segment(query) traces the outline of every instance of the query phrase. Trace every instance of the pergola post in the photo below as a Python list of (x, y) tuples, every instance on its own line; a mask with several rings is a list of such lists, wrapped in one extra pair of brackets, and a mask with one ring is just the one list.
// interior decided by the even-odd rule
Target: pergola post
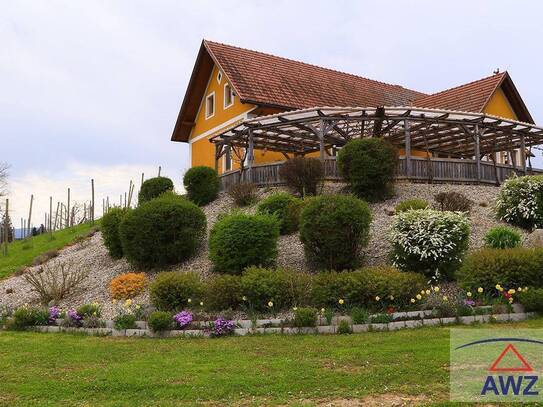
[(410, 123), (408, 119), (404, 120), (405, 142), (405, 149), (406, 171), (406, 177), (409, 179), (411, 175), (412, 171), (411, 164), (411, 142)]
[(248, 148), (247, 161), (248, 177), (250, 182), (253, 182), (252, 169), (254, 158), (254, 143), (252, 129), (248, 129)]
[(217, 173), (218, 173), (218, 171), (219, 165), (218, 165), (220, 149), (221, 148), (219, 144), (215, 144), (215, 153), (214, 168)]
[(475, 159), (476, 163), (477, 179), (477, 183), (480, 183), (481, 179), (481, 170), (480, 149), (480, 136), (479, 127), (477, 124), (475, 127), (474, 142), (475, 140)]
[(319, 139), (319, 143), (320, 159), (322, 161), (324, 161), (325, 157), (324, 138), (324, 120), (320, 119), (319, 122), (319, 127), (317, 131), (317, 135)]
[(520, 151), (521, 167), (524, 174), (525, 175), (527, 174), (526, 155), (526, 151), (525, 136), (521, 134), (520, 139)]

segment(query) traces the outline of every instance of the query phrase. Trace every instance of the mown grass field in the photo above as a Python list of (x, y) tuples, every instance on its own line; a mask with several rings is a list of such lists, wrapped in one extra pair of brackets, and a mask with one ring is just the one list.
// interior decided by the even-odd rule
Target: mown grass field
[[(211, 339), (188, 339), (178, 338), (160, 339), (93, 337), (68, 334), (46, 334), (23, 332), (0, 332), (0, 404), (13, 406), (40, 405), (104, 405), (108, 406), (175, 405), (275, 405), (279, 404), (312, 405), (356, 399), (370, 405), (403, 396), (410, 405), (447, 405), (448, 393), (449, 334), (447, 328), (423, 328), (391, 332), (373, 332), (351, 335), (315, 336), (311, 335), (289, 336), (270, 335)], [(490, 327), (543, 327), (543, 318), (512, 325), (484, 325)]]
[(90, 223), (86, 223), (80, 225), (54, 232), (52, 241), (49, 234), (45, 234), (33, 237), (29, 239), (15, 241), (8, 246), (8, 256), (4, 256), (2, 251), (0, 251), (0, 279), (8, 277), (22, 267), (31, 265), (32, 262), (37, 256), (50, 250), (58, 250), (74, 241), (77, 236), (83, 235), (91, 229)]

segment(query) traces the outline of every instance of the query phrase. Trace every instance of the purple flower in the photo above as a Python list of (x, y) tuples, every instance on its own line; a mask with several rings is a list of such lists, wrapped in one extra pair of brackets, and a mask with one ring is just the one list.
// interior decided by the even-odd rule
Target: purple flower
[(49, 323), (54, 324), (59, 317), (60, 315), (60, 309), (58, 308), (59, 307), (53, 306), (49, 309)]
[(82, 320), (82, 318), (74, 309), (70, 309), (67, 314), (69, 318), (73, 320), (74, 322), (78, 322)]
[(233, 321), (231, 321), (227, 320), (222, 317), (219, 317), (219, 318), (215, 320), (213, 324), (212, 335), (215, 336), (221, 336), (230, 334), (234, 331), (235, 325)]
[(173, 317), (174, 320), (178, 325), (182, 329), (187, 327), (193, 320), (193, 315), (188, 311), (181, 311)]
[(466, 300), (468, 299), (464, 300), (464, 304), (468, 306), (473, 306), (475, 305), (475, 301), (471, 300)]

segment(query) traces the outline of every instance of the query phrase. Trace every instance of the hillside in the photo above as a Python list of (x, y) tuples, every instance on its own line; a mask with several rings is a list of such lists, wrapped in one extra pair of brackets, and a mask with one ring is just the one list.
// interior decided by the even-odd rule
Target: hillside
[[(396, 204), (403, 200), (411, 198), (423, 198), (431, 202), (436, 193), (444, 191), (457, 191), (463, 193), (475, 202), (470, 215), (471, 227), (470, 250), (481, 247), (483, 234), (490, 228), (500, 223), (494, 219), (492, 207), (499, 188), (489, 186), (434, 185), (420, 184), (398, 184), (394, 198), (381, 203), (370, 205), (373, 212), (373, 218), (370, 241), (364, 252), (366, 265), (386, 264), (389, 247), (387, 234), (394, 217), (389, 214)], [(53, 260), (67, 263), (74, 267), (80, 267), (88, 270), (89, 275), (80, 292), (73, 295), (62, 303), (60, 307), (70, 307), (97, 301), (103, 305), (104, 316), (109, 318), (115, 311), (109, 294), (108, 285), (111, 279), (120, 274), (137, 270), (123, 259), (119, 260), (111, 259), (102, 243), (101, 233), (97, 233), (87, 240), (62, 250), (59, 256)], [(303, 271), (308, 270), (304, 257), (303, 247), (297, 234), (279, 237), (277, 265)], [(21, 276), (14, 276), (0, 282), (0, 305), (19, 306), (25, 303), (35, 303), (37, 298), (35, 294), (29, 291), (29, 287)], [(204, 245), (193, 259), (168, 269), (171, 270), (191, 270), (199, 272), (205, 277), (212, 272), (212, 265), (208, 258), (207, 245)], [(226, 194), (222, 194), (217, 200), (203, 208), (208, 220), (208, 232), (215, 222), (219, 214), (233, 209), (232, 201)], [(134, 299), (138, 303), (148, 303), (147, 292)], [(327, 193), (341, 189), (342, 185), (334, 184), (327, 186)], [(273, 190), (260, 190), (261, 197), (270, 194)], [(151, 280), (162, 269), (148, 273)], [(254, 206), (243, 210), (250, 212), (256, 210)]]

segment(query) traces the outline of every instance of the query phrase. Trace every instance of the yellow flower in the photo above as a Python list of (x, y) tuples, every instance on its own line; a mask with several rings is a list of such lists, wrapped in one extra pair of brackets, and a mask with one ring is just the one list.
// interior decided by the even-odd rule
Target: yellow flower
[(419, 294), (417, 294), (416, 297), (419, 301), (420, 300), (422, 299), (422, 296)]
[(448, 297), (447, 296), (443, 296), (443, 300), (446, 301), (448, 301)]
[(483, 293), (483, 291), (484, 291), (482, 287), (479, 287), (477, 290), (478, 293)]
[(269, 308), (273, 307), (273, 302), (271, 301), (268, 302), (268, 307), (271, 307)]
[(138, 310), (141, 308), (141, 305), (138, 304), (134, 307)]
[(440, 287), (436, 286), (435, 288), (434, 286), (434, 290), (436, 293), (440, 291)]
[(117, 302), (116, 298), (115, 300), (114, 298), (112, 301), (112, 305), (113, 303), (115, 305)]
[(427, 290), (425, 291), (426, 295), (430, 295), (430, 290)]
[(338, 303), (341, 305), (345, 304), (344, 303), (344, 299), (339, 299)]
[(516, 293), (516, 290), (514, 289), (509, 289), (508, 291), (508, 295), (509, 294), (511, 295)]
[(509, 298), (509, 303), (512, 304), (513, 302), (513, 298)]
[(202, 306), (205, 304), (201, 301), (199, 305)]
[(297, 307), (293, 307), (293, 311), (297, 311), (298, 308)]
[(528, 291), (528, 287), (524, 287), (524, 291)]
[(468, 291), (466, 294), (469, 298), (470, 297), (472, 296), (472, 293)]
[(394, 296), (392, 295), (390, 295), (389, 298), (390, 300), (394, 300)]
[(321, 313), (324, 313), (325, 312), (325, 308), (321, 308)]
[(517, 290), (518, 292), (522, 292), (522, 287), (518, 287)]
[(125, 307), (129, 307), (131, 306), (133, 301), (131, 299), (127, 299), (124, 304)]
[(413, 303), (415, 303), (417, 301), (413, 298), (411, 298), (410, 302)]
[(425, 293), (425, 290), (423, 290), (419, 293), (422, 295), (426, 294)]
[(380, 301), (380, 297), (378, 296), (376, 296), (375, 299), (376, 301)]
[(188, 298), (187, 302), (190, 303), (192, 302), (191, 298)]
[(244, 295), (242, 298), (243, 301), (246, 301), (247, 299), (246, 295), (245, 297)]
[(497, 289), (495, 290), (501, 291), (499, 292), (503, 291), (503, 289), (500, 284), (496, 284), (495, 288)]

